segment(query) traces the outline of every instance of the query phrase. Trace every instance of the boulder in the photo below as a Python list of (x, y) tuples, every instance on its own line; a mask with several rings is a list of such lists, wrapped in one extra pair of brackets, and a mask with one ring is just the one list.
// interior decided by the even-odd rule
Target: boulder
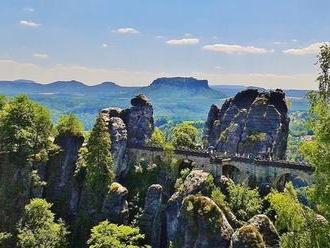
[(191, 194), (195, 194), (200, 192), (204, 193), (209, 190), (209, 184), (210, 174), (201, 170), (192, 170), (186, 178), (180, 190), (176, 192), (172, 195), (167, 203), (166, 210), (165, 209), (166, 219), (167, 238), (168, 242), (173, 241), (176, 234), (178, 223), (178, 217), (180, 209), (181, 208), (183, 199), (187, 196)]
[(230, 248), (266, 248), (265, 244), (259, 231), (254, 226), (250, 225), (244, 225), (244, 226), (235, 231), (233, 235), (232, 234), (231, 244)]
[(115, 182), (111, 184), (108, 194), (105, 197), (102, 208), (102, 219), (108, 219), (110, 222), (118, 224), (127, 224), (128, 222), (128, 213), (129, 215), (128, 208), (128, 204), (127, 200), (128, 194), (128, 190), (124, 187), (118, 183)]
[(279, 248), (279, 234), (278, 234), (276, 229), (271, 220), (265, 215), (260, 214), (253, 217), (248, 221), (249, 224), (257, 229), (262, 236), (266, 248)]
[(219, 111), (214, 105), (211, 106), (204, 130), (204, 140), (208, 140), (206, 146), (210, 146), (215, 147), (218, 152), (225, 152), (232, 155), (241, 154), (239, 155), (250, 154), (267, 158), (280, 159), (285, 159), (289, 122), (288, 111), (285, 99), (285, 93), (280, 90), (265, 92), (259, 92), (255, 89), (249, 89), (238, 93), (234, 98), (227, 99)]
[(140, 94), (131, 99), (131, 105), (135, 107), (141, 107), (150, 105), (149, 99), (143, 94)]
[(231, 237), (234, 231), (228, 222), (225, 216), (218, 206), (210, 199), (204, 196), (195, 196), (191, 195), (184, 199), (179, 215), (178, 229), (175, 237), (174, 244), (175, 247), (190, 248), (190, 247), (207, 248), (224, 248), (229, 247)]
[(163, 189), (161, 185), (157, 184), (154, 184), (149, 187), (145, 200), (145, 203), (143, 213), (140, 220), (140, 226), (141, 230), (146, 236), (146, 240), (150, 243), (153, 248), (160, 248), (161, 232), (161, 213), (162, 195)]

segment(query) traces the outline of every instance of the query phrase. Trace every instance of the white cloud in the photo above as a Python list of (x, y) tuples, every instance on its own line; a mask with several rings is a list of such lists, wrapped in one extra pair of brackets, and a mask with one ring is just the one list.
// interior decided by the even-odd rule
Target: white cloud
[(184, 35), (185, 37), (189, 37), (194, 36), (190, 33), (185, 33)]
[(125, 28), (120, 28), (116, 30), (114, 30), (114, 32), (122, 34), (138, 34), (141, 32), (139, 31), (138, 30), (134, 28), (127, 27)]
[(36, 53), (33, 55), (35, 58), (44, 59), (48, 59), (49, 57), (49, 55), (44, 53)]
[(100, 46), (103, 48), (108, 48), (109, 45), (106, 43), (104, 43)]
[(23, 9), (23, 11), (28, 12), (34, 12), (35, 10), (36, 9), (29, 7), (27, 7)]
[(154, 37), (157, 39), (162, 39), (166, 37), (162, 35), (158, 35)]
[(166, 43), (170, 45), (194, 45), (199, 43), (199, 39), (195, 38), (190, 38), (188, 39), (178, 39), (168, 40)]
[(184, 73), (176, 72), (138, 71), (114, 68), (90, 68), (85, 66), (73, 65), (63, 65), (59, 64), (51, 66), (42, 66), (30, 63), (19, 62), (12, 60), (0, 60), (0, 80), (13, 80), (21, 78), (34, 80), (40, 82), (50, 82), (60, 80), (70, 80), (75, 79), (86, 83), (93, 84), (105, 81), (112, 81), (117, 82), (121, 85), (148, 85), (153, 80), (159, 77), (190, 76), (209, 80), (210, 83), (217, 84), (235, 84), (252, 85), (269, 88), (289, 88), (306, 89), (317, 88), (315, 81), (317, 75), (311, 74), (277, 74), (255, 73), (224, 73), (221, 69), (218, 73), (200, 72), (186, 72)]
[(22, 20), (20, 21), (20, 25), (33, 28), (37, 28), (38, 27), (42, 25), (37, 23), (36, 23), (32, 21)]
[(277, 45), (284, 45), (288, 43), (284, 41), (275, 41), (273, 42), (272, 43), (272, 44)]
[(300, 48), (296, 48), (284, 50), (282, 52), (286, 54), (294, 55), (299, 56), (307, 55), (316, 54), (319, 52), (320, 48), (323, 44), (330, 44), (330, 42), (316, 42), (318, 43), (314, 43), (306, 47)]
[(264, 48), (259, 48), (252, 46), (231, 45), (229, 45), (231, 44), (214, 44), (210, 45), (207, 45), (202, 48), (204, 50), (211, 51), (219, 53), (232, 54), (263, 54), (273, 52), (273, 50), (268, 50)]

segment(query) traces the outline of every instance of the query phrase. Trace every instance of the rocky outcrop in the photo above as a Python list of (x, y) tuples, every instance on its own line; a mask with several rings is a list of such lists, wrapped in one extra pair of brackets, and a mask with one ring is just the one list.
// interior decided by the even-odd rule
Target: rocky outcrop
[(47, 168), (47, 178), (46, 199), (53, 203), (53, 207), (57, 215), (67, 220), (71, 218), (77, 211), (77, 209), (79, 198), (78, 194), (75, 188), (74, 173), (76, 169), (76, 162), (78, 158), (79, 149), (80, 149), (83, 143), (84, 139), (82, 136), (74, 136), (66, 135), (64, 136), (59, 136), (56, 138), (54, 143), (60, 147), (60, 151), (56, 154), (50, 158)]
[(178, 223), (178, 217), (180, 209), (181, 208), (183, 199), (187, 196), (191, 194), (195, 194), (201, 192), (205, 193), (205, 191), (208, 191), (209, 185), (210, 174), (201, 170), (192, 170), (186, 178), (180, 190), (174, 193), (169, 200), (167, 204), (166, 211), (166, 221), (167, 237), (168, 241), (173, 241), (175, 237), (177, 231)]
[(231, 237), (233, 233), (233, 229), (228, 222), (225, 216), (218, 206), (210, 199), (204, 196), (189, 196), (184, 199), (182, 207), (180, 211), (178, 228), (174, 242), (174, 247), (191, 248), (189, 247), (210, 248), (224, 248), (229, 247)]
[(250, 225), (246, 225), (240, 228), (241, 229), (236, 230), (232, 237), (231, 241), (231, 245), (230, 248), (266, 248), (265, 244), (260, 233), (254, 226)]
[(212, 105), (205, 125), (204, 134), (204, 143), (208, 146), (213, 146), (219, 152), (224, 152), (234, 155), (239, 154), (243, 155), (252, 154), (252, 155), (276, 159), (284, 159), (286, 150), (289, 124), (289, 119), (287, 114), (288, 110), (285, 99), (285, 93), (281, 90), (260, 93), (255, 89), (249, 89), (239, 93), (234, 97), (227, 100), (220, 109), (215, 105)]
[(146, 240), (150, 243), (153, 248), (160, 248), (161, 232), (161, 214), (162, 194), (163, 190), (162, 186), (158, 184), (154, 184), (149, 187), (146, 197), (145, 202), (143, 213), (140, 220), (140, 226), (141, 230), (146, 236)]
[(129, 145), (138, 146), (142, 146), (146, 144), (150, 138), (152, 134), (154, 127), (153, 112), (153, 108), (148, 99), (145, 95), (141, 94), (131, 100), (132, 107), (127, 111), (127, 119), (128, 143)]
[(127, 146), (143, 146), (148, 142), (152, 134), (154, 127), (153, 112), (153, 108), (148, 98), (145, 95), (141, 94), (131, 100), (132, 107), (127, 109), (113, 108), (107, 108), (102, 110), (100, 114), (108, 125), (111, 138), (111, 149), (114, 160), (117, 178), (125, 176), (128, 170), (128, 160), (126, 152)]
[(128, 204), (127, 200), (128, 194), (128, 190), (124, 187), (118, 183), (112, 183), (110, 187), (110, 189), (108, 193), (105, 197), (102, 208), (102, 214), (103, 218), (101, 219), (108, 219), (110, 222), (118, 224), (127, 224), (128, 220), (129, 213), (128, 210)]
[(279, 235), (274, 225), (269, 218), (265, 215), (260, 214), (255, 216), (248, 221), (249, 224), (257, 229), (262, 236), (266, 248), (278, 248), (280, 247), (279, 242)]

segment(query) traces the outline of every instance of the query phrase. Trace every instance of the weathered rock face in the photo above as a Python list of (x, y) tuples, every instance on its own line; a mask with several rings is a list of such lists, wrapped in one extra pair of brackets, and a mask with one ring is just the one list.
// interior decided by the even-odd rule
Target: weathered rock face
[(260, 233), (254, 226), (250, 225), (246, 225), (240, 228), (241, 229), (236, 230), (232, 237), (231, 242), (231, 248), (266, 248), (265, 244)]
[(180, 209), (181, 208), (183, 199), (187, 196), (191, 194), (195, 194), (203, 191), (208, 188), (208, 181), (210, 174), (201, 170), (192, 170), (186, 178), (184, 182), (180, 191), (174, 193), (169, 200), (167, 204), (166, 210), (166, 214), (167, 236), (168, 241), (173, 241), (175, 237), (177, 231), (178, 223), (178, 217)]
[(128, 160), (126, 152), (127, 145), (136, 146), (143, 146), (148, 142), (152, 134), (154, 127), (153, 112), (153, 108), (148, 99), (145, 95), (138, 95), (131, 100), (132, 107), (128, 109), (112, 108), (103, 109), (100, 113), (102, 117), (108, 124), (110, 134), (112, 143), (111, 149), (114, 159), (117, 178), (119, 178), (127, 173), (128, 167)]
[(260, 214), (255, 216), (248, 221), (249, 224), (257, 229), (262, 236), (266, 248), (278, 248), (280, 247), (279, 242), (279, 235), (275, 227), (269, 218), (265, 215)]
[(145, 95), (142, 94), (137, 96), (131, 100), (132, 107), (127, 112), (127, 119), (128, 141), (129, 145), (143, 146), (150, 138), (152, 134), (154, 127), (153, 112), (153, 108), (148, 99)]
[(175, 247), (190, 248), (190, 247), (207, 248), (224, 248), (229, 247), (231, 237), (233, 233), (233, 229), (228, 222), (225, 216), (218, 206), (210, 199), (204, 196), (189, 196), (184, 199), (182, 207), (180, 211), (178, 228), (174, 242)]
[(58, 215), (65, 219), (69, 219), (73, 215), (75, 214), (79, 199), (75, 187), (74, 176), (73, 176), (76, 169), (76, 162), (78, 158), (79, 149), (80, 149), (83, 143), (84, 139), (82, 136), (60, 136), (55, 139), (55, 143), (60, 147), (61, 151), (49, 160), (47, 168), (47, 178), (46, 199), (54, 204), (53, 208)]
[(287, 114), (288, 110), (285, 99), (285, 93), (281, 90), (271, 91), (267, 93), (259, 93), (258, 90), (250, 89), (238, 93), (234, 98), (227, 99), (220, 110), (216, 105), (212, 105), (205, 125), (204, 134), (204, 141), (207, 146), (213, 146), (218, 152), (225, 152), (232, 155), (239, 154), (251, 154), (266, 157), (271, 157), (275, 159), (284, 159), (286, 150), (289, 125), (289, 119)]
[[(23, 160), (17, 163), (18, 159), (17, 154), (11, 154), (3, 152), (0, 155), (0, 231), (15, 232), (16, 226), (23, 213), (24, 207), (32, 198), (41, 197), (43, 193), (45, 184), (45, 163), (39, 163)], [(14, 245), (10, 245), (7, 247), (14, 247)]]
[(110, 222), (118, 224), (127, 224), (129, 212), (128, 211), (128, 204), (127, 200), (128, 194), (128, 190), (124, 187), (118, 183), (113, 183), (110, 187), (109, 193), (106, 196), (103, 203), (102, 210), (102, 219), (108, 219)]
[(146, 240), (151, 244), (153, 248), (160, 248), (161, 232), (161, 212), (162, 194), (163, 190), (162, 186), (158, 184), (154, 184), (149, 187), (146, 197), (145, 202), (143, 213), (140, 220), (140, 226), (141, 230), (146, 236)]

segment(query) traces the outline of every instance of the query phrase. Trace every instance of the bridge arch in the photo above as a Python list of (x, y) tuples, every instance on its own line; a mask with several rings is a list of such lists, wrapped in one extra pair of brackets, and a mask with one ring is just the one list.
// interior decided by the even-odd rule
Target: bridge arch
[(310, 180), (305, 175), (287, 172), (281, 174), (276, 177), (273, 183), (273, 187), (280, 191), (283, 191), (286, 183), (291, 182), (295, 188), (308, 187), (306, 186), (310, 185)]
[(226, 177), (231, 179), (236, 183), (242, 183), (243, 175), (243, 174), (240, 170), (240, 169), (233, 165), (228, 164), (224, 164), (222, 168), (222, 175), (226, 176)]

